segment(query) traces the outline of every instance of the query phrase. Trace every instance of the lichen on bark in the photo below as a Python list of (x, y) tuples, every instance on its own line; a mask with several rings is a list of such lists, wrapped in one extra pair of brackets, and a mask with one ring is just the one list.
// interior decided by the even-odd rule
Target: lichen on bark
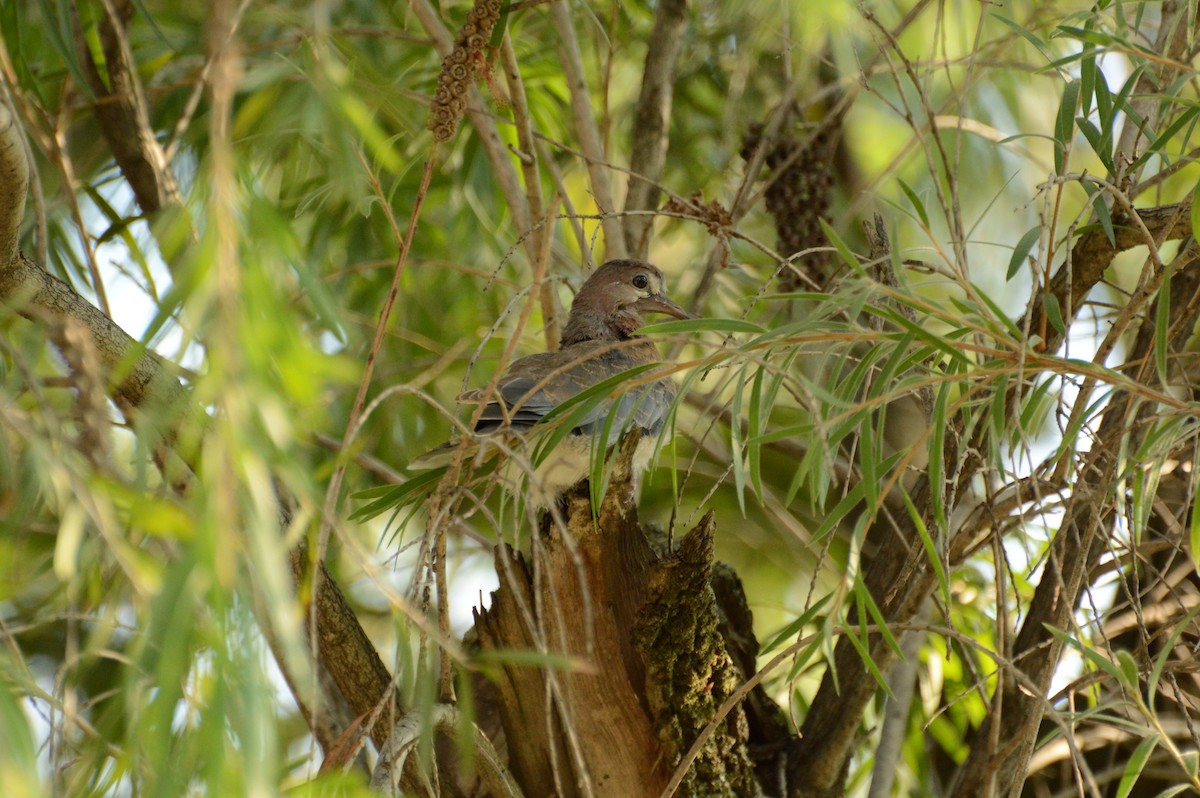
[[(656, 730), (666, 752), (678, 763), (712, 719), (720, 706), (746, 678), (734, 664), (721, 633), (719, 608), (712, 587), (715, 521), (711, 512), (681, 540), (678, 550), (658, 558), (648, 570), (646, 601), (639, 611), (633, 631), (635, 648), (645, 661), (646, 676), (645, 693)], [(748, 750), (749, 726), (743, 708), (739, 704), (720, 722), (699, 753), (681, 785), (679, 794), (695, 796), (751, 796), (761, 794)]]

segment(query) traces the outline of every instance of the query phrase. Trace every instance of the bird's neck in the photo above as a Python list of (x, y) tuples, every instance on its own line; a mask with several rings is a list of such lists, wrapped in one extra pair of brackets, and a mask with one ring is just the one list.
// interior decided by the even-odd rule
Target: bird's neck
[(632, 333), (645, 324), (639, 316), (631, 311), (619, 311), (606, 316), (598, 313), (577, 312), (571, 314), (563, 331), (560, 346), (564, 348), (568, 346), (591, 341), (618, 341), (627, 340), (633, 337)]

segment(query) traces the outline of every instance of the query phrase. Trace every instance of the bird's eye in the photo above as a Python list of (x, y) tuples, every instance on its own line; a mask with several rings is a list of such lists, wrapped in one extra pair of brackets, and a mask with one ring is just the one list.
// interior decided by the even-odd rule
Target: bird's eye
[(639, 273), (633, 277), (632, 282), (633, 286), (639, 289), (646, 289), (649, 284), (649, 279), (647, 275)]

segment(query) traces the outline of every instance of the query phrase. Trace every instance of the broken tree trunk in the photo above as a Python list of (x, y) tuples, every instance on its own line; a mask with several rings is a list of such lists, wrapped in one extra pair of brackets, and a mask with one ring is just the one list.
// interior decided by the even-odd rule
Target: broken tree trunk
[[(568, 497), (563, 524), (543, 523), (529, 558), (506, 549), (496, 553), (501, 586), (493, 595), (490, 609), (477, 612), (475, 628), (485, 659), (501, 663), (492, 686), (499, 709), (510, 768), (527, 796), (660, 796), (669, 784), (677, 767), (725, 701), (747, 678), (744, 650), (747, 639), (757, 651), (740, 587), (730, 591), (727, 573), (722, 572), (722, 603), (712, 588), (714, 519), (711, 512), (670, 552), (639, 524), (628, 462), (632, 446), (628, 439), (618, 458), (599, 512), (593, 515), (586, 483)], [(748, 704), (737, 703), (712, 729), (674, 794), (705, 796), (752, 796), (764, 793), (750, 752), (767, 741), (750, 736), (787, 734), (779, 710), (760, 693)], [(742, 706), (767, 707), (768, 719), (748, 718)], [(737, 640), (738, 667), (726, 645), (726, 637)], [(514, 651), (539, 651), (541, 658), (504, 656)], [(736, 604), (727, 614), (720, 603)]]

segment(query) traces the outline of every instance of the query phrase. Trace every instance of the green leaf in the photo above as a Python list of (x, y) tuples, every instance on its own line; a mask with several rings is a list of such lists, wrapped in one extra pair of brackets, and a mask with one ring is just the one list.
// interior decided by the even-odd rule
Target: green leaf
[(924, 204), (913, 190), (901, 179), (897, 178), (898, 183), (921, 220), (922, 224), (926, 229), (930, 229), (930, 222)]
[(1155, 304), (1155, 329), (1154, 348), (1155, 362), (1158, 379), (1165, 387), (1168, 383), (1168, 353), (1171, 300), (1171, 288), (1174, 258), (1164, 268)]
[(818, 217), (821, 228), (830, 242), (835, 248), (841, 258), (852, 271), (860, 274), (864, 273), (863, 268), (858, 259), (842, 239), (832, 227), (826, 223), (823, 218)]
[(600, 405), (611, 399), (619, 387), (631, 381), (636, 377), (652, 369), (659, 368), (661, 364), (651, 363), (635, 367), (608, 378), (554, 407), (539, 420), (538, 425), (556, 425), (551, 433), (540, 442), (532, 458), (532, 463), (535, 467), (541, 464), (552, 450), (556, 446), (577, 427), (581, 426)]
[(1123, 772), (1116, 794), (1116, 798), (1128, 798), (1159, 740), (1159, 735), (1151, 734), (1141, 741), (1132, 754)]
[(871, 656), (867, 642), (859, 637), (853, 629), (847, 628), (844, 633), (844, 637), (849, 640), (858, 653), (863, 664), (874, 679), (877, 685), (883, 689), (890, 697), (894, 697), (886, 679)]
[(1006, 274), (1006, 282), (1011, 280), (1021, 268), (1034, 245), (1039, 241), (1044, 228), (1039, 224), (1028, 230), (1019, 240), (1012, 253)]
[(766, 426), (766, 421), (769, 417), (772, 403), (764, 403), (763, 383), (765, 370), (759, 367), (755, 372), (752, 384), (750, 405), (748, 409), (748, 439), (744, 442), (750, 475), (750, 483), (759, 499), (764, 496), (761, 475), (761, 448), (754, 440)]
[(1097, 218), (1098, 222), (1105, 233), (1107, 239), (1112, 246), (1116, 247), (1115, 230), (1110, 211), (1106, 202), (1104, 193), (1097, 187), (1089, 183), (1084, 183), (1085, 189), (1092, 197), (1092, 206)]
[(72, 74), (75, 82), (73, 89), (80, 91), (89, 101), (95, 101), (96, 97), (82, 69), (78, 51), (74, 44), (75, 37), (72, 30), (71, 19), (72, 11), (69, 4), (60, 1), (56, 12), (48, 0), (37, 0), (45, 25), (44, 30), (52, 46)]
[(495, 49), (501, 46), (504, 34), (507, 27), (508, 19), (511, 7), (511, 0), (503, 0), (499, 17), (493, 30), (489, 45), (490, 48)]
[(382, 490), (383, 495), (360, 507), (349, 516), (350, 521), (366, 521), (390, 509), (404, 506), (437, 483), (445, 473), (449, 467), (444, 466), (418, 474), (400, 485), (370, 489), (353, 495), (358, 499), (366, 499), (375, 496)]
[(1010, 19), (993, 12), (992, 16), (996, 19), (1012, 28), (1016, 32), (1049, 60), (1050, 56), (1046, 43), (1030, 31), (1016, 23), (1014, 20)]
[(965, 330), (940, 335), (929, 331), (925, 325), (916, 322), (891, 307), (875, 309), (878, 315), (913, 333), (916, 337), (937, 350), (948, 356), (951, 361), (971, 366), (971, 361), (961, 348), (954, 345), (954, 338)]
[(943, 601), (949, 601), (951, 596), (947, 571), (944, 566), (943, 557), (932, 537), (924, 521), (920, 512), (912, 501), (907, 491), (901, 489), (901, 495), (911, 520), (916, 528), (929, 562), (933, 568), (937, 577)]
[(1155, 659), (1154, 664), (1147, 678), (1146, 697), (1147, 703), (1153, 706), (1156, 701), (1157, 697), (1158, 684), (1167, 665), (1176, 652), (1175, 645), (1184, 632), (1191, 629), (1193, 620), (1200, 614), (1200, 605), (1196, 605), (1177, 623), (1173, 623), (1173, 631), (1161, 648)]
[(1057, 297), (1053, 293), (1043, 292), (1041, 296), (1043, 307), (1046, 313), (1047, 319), (1053, 328), (1061, 335), (1066, 335), (1066, 326), (1061, 311), (1060, 305)]
[(817, 613), (829, 603), (834, 594), (828, 593), (816, 601), (804, 612), (784, 627), (765, 645), (759, 651), (760, 656), (770, 652), (795, 636), (808, 624)]
[(1081, 654), (1093, 665), (1120, 683), (1125, 682), (1124, 673), (1119, 665), (1097, 650), (1080, 642), (1065, 632), (1045, 623), (1045, 628), (1064, 645), (1075, 650)]
[(1097, 114), (1101, 127), (1110, 138), (1114, 119), (1113, 109), (1114, 105), (1113, 98), (1103, 70), (1098, 68), (1093, 83)]
[(1055, 139), (1061, 146), (1055, 148), (1055, 166), (1057, 174), (1063, 174), (1066, 167), (1066, 156), (1070, 149), (1075, 130), (1074, 122), (1078, 105), (1080, 89), (1080, 83), (1075, 80), (1070, 80), (1065, 85), (1056, 121), (1055, 132)]
[(1193, 239), (1200, 240), (1200, 182), (1198, 182), (1192, 193), (1192, 204), (1190, 213), (1190, 217), (1192, 229), (1192, 235)]
[(746, 481), (745, 452), (741, 422), (742, 416), (742, 397), (745, 385), (745, 366), (738, 371), (732, 396), (731, 409), (732, 422), (730, 426), (731, 436), (731, 453), (735, 492), (742, 517), (746, 517), (745, 500), (745, 485)]
[(738, 319), (714, 318), (698, 318), (659, 322), (647, 325), (637, 330), (635, 334), (675, 334), (705, 332), (762, 334), (768, 330), (758, 324)]
[(1186, 125), (1192, 122), (1200, 112), (1200, 106), (1192, 106), (1185, 112), (1177, 116), (1167, 128), (1148, 146), (1140, 157), (1132, 164), (1131, 169), (1137, 169), (1152, 157), (1161, 157), (1168, 142)]
[(935, 397), (931, 420), (931, 431), (929, 445), (929, 456), (927, 466), (931, 502), (934, 516), (943, 529), (947, 528), (945, 503), (946, 477), (944, 454), (945, 450), (945, 435), (950, 423), (948, 406), (951, 388), (951, 384), (947, 382), (940, 385)]
[(1122, 682), (1124, 686), (1134, 692), (1140, 692), (1139, 687), (1140, 678), (1139, 673), (1139, 668), (1136, 662), (1128, 651), (1123, 649), (1116, 650), (1116, 658), (1123, 677)]
[(1084, 117), (1090, 114), (1097, 72), (1101, 71), (1097, 68), (1094, 48), (1084, 47), (1080, 63), (1080, 75), (1081, 93), (1080, 97), (1081, 111)]

